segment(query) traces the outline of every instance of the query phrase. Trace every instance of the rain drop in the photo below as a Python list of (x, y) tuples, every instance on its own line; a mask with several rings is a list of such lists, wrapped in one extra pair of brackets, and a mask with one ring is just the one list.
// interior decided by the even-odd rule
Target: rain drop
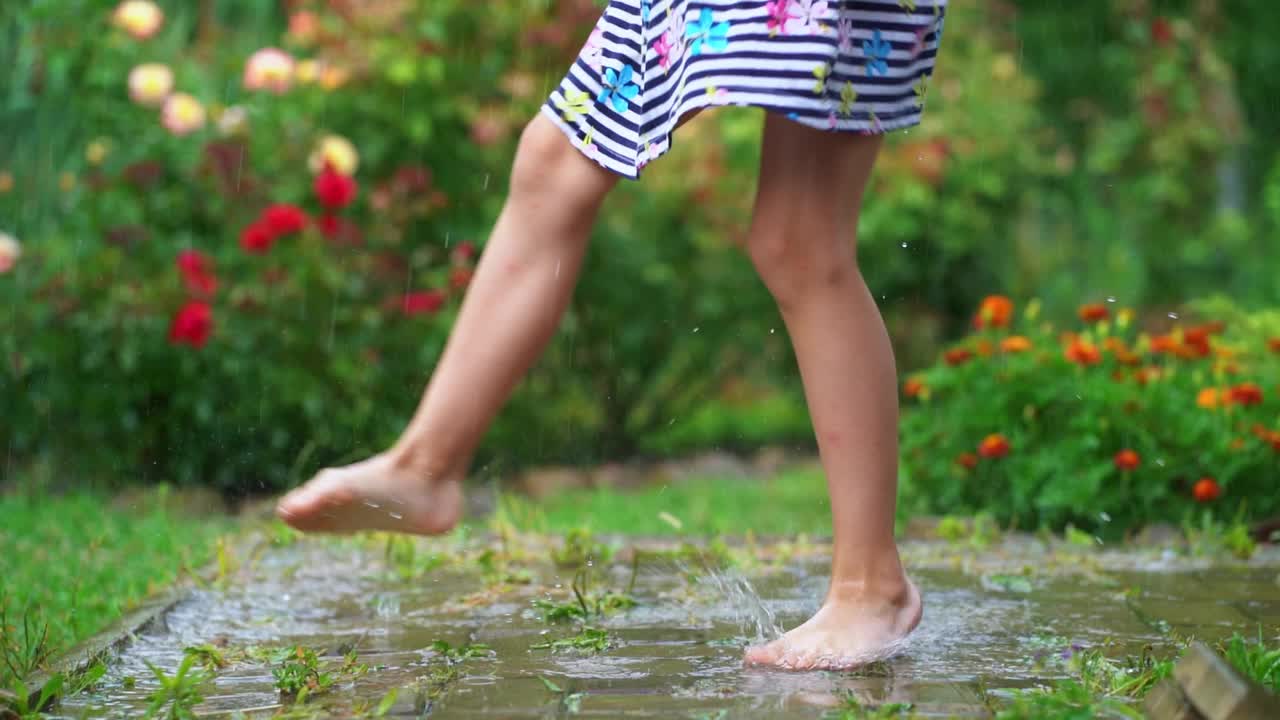
[(1179, 317), (1177, 313), (1175, 312), (1168, 312), (1168, 317), (1175, 320)]
[(901, 243), (901, 247), (905, 249), (908, 248), (909, 243), (905, 241), (904, 241), (902, 242)]
[(1109, 296), (1106, 298), (1106, 302), (1110, 303), (1114, 303), (1117, 302), (1117, 298), (1113, 296)]

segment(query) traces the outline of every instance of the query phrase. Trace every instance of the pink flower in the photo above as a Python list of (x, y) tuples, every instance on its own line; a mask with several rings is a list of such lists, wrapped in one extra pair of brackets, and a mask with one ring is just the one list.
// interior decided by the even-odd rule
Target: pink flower
[(162, 64), (156, 63), (145, 63), (132, 68), (128, 77), (128, 86), (130, 98), (138, 104), (149, 107), (161, 107), (174, 88), (174, 74), (170, 68)]
[(113, 23), (138, 40), (145, 40), (155, 35), (163, 24), (164, 16), (160, 8), (154, 3), (147, 0), (127, 0), (116, 7), (113, 16)]
[(597, 71), (601, 69), (605, 39), (603, 29), (597, 26), (590, 35), (585, 45), (584, 49), (583, 56), (588, 65)]
[(250, 90), (267, 90), (280, 94), (286, 92), (290, 87), (295, 67), (295, 62), (291, 55), (277, 48), (264, 48), (255, 52), (247, 61), (243, 78), (244, 86)]
[(787, 25), (790, 15), (789, 0), (768, 0), (766, 3), (766, 8), (769, 18), (767, 22), (767, 27), (771, 34), (782, 32), (786, 33)]
[(277, 238), (276, 233), (265, 223), (260, 221), (252, 224), (243, 230), (240, 237), (240, 246), (247, 252), (254, 254), (265, 254), (272, 248)]
[(822, 28), (821, 21), (829, 16), (829, 3), (825, 0), (795, 0), (788, 9), (788, 18), (786, 22), (786, 31), (810, 34), (817, 34)]
[(304, 10), (292, 14), (289, 18), (287, 33), (290, 39), (301, 45), (308, 45), (314, 42), (319, 30), (319, 20), (314, 12)]
[(0, 232), (0, 274), (9, 272), (16, 264), (22, 253), (21, 246), (15, 238), (5, 232)]
[(175, 93), (167, 98), (163, 106), (161, 114), (161, 123), (174, 135), (183, 136), (199, 130), (204, 126), (206, 119), (205, 109), (201, 103), (189, 94), (181, 93)]

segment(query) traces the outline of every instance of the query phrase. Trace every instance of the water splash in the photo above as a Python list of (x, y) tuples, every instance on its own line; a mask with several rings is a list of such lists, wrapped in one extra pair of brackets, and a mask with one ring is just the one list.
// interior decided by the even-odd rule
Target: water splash
[(733, 610), (735, 618), (744, 631), (754, 631), (753, 640), (758, 643), (768, 642), (782, 636), (783, 630), (777, 622), (774, 612), (764, 604), (754, 587), (747, 578), (737, 573), (719, 571), (712, 567), (704, 567), (702, 578), (711, 583), (727, 601), (727, 606)]

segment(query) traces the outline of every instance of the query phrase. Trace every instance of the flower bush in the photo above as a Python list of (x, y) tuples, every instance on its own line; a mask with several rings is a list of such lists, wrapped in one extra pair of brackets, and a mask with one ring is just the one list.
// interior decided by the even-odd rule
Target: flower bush
[(1131, 311), (1106, 302), (1082, 305), (1076, 321), (1063, 328), (1043, 321), (1035, 299), (1016, 312), (1010, 299), (996, 296), (986, 299), (974, 317), (975, 330), (946, 351), (943, 361), (905, 379), (902, 436), (904, 480), (925, 511), (948, 513), (988, 510), (1003, 521), (1025, 529), (1074, 525), (1103, 532), (1151, 521), (1179, 522), (1187, 511), (1202, 507), (1225, 520), (1239, 512), (1260, 516), (1280, 510), (1277, 475), (1280, 464), (1280, 316), (1273, 312), (1248, 315), (1221, 301), (1198, 305), (1199, 322), (1168, 318), (1143, 330)]

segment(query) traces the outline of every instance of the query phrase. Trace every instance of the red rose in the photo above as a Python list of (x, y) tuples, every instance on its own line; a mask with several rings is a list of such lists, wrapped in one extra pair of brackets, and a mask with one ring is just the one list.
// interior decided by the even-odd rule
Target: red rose
[(360, 245), (363, 239), (359, 228), (356, 224), (335, 215), (327, 213), (318, 217), (317, 224), (322, 234), (327, 238), (336, 242), (352, 245)]
[(1158, 17), (1152, 20), (1150, 28), (1152, 38), (1157, 45), (1163, 46), (1167, 46), (1173, 42), (1174, 38), (1174, 33), (1172, 25), (1168, 20), (1162, 17)]
[(445, 300), (444, 292), (437, 290), (407, 292), (402, 298), (401, 309), (404, 314), (410, 316), (437, 312), (443, 307)]
[(169, 342), (173, 344), (186, 344), (198, 349), (203, 347), (207, 341), (212, 331), (212, 318), (211, 307), (207, 302), (199, 301), (190, 301), (182, 307), (174, 317), (171, 326), (169, 336)]
[(298, 207), (287, 204), (276, 204), (265, 209), (262, 214), (260, 222), (271, 230), (275, 235), (280, 236), (301, 232), (307, 225), (308, 219), (305, 213)]
[(196, 296), (210, 297), (216, 292), (217, 280), (213, 270), (212, 259), (196, 250), (186, 250), (179, 253), (177, 260), (177, 266), (189, 291)]
[(462, 267), (458, 267), (451, 270), (450, 275), (450, 286), (452, 290), (458, 291), (467, 287), (472, 279), (473, 272), (470, 268)]
[(469, 241), (464, 241), (453, 249), (451, 253), (451, 259), (456, 264), (464, 264), (472, 260), (475, 255), (475, 246)]
[(334, 170), (331, 165), (326, 165), (325, 169), (315, 178), (314, 191), (321, 204), (332, 210), (344, 208), (353, 201), (357, 193), (357, 184), (355, 180)]
[(270, 250), (277, 238), (276, 234), (265, 222), (259, 221), (245, 228), (241, 233), (240, 244), (245, 251), (255, 254), (265, 254)]

